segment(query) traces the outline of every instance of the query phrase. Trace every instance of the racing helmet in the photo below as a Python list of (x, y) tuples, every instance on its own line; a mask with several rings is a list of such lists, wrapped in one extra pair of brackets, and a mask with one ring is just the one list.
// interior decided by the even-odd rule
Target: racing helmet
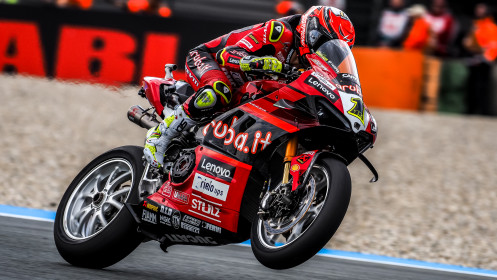
[(298, 52), (301, 57), (318, 49), (320, 45), (332, 39), (339, 39), (345, 41), (351, 49), (353, 47), (355, 40), (355, 31), (352, 23), (346, 14), (339, 9), (333, 7), (323, 6), (313, 6), (303, 14), (297, 27), (296, 28), (297, 33), (296, 40), (297, 40)]

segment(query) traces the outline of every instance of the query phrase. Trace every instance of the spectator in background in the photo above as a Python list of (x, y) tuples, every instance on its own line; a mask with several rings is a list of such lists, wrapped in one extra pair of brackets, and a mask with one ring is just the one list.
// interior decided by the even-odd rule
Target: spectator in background
[(129, 12), (136, 13), (144, 13), (155, 14), (159, 15), (163, 17), (172, 17), (172, 11), (167, 1), (163, 0), (128, 0), (126, 5)]
[(380, 23), (378, 28), (379, 46), (400, 47), (405, 37), (406, 29), (408, 24), (409, 16), (404, 9), (404, 0), (390, 0), (389, 5), (386, 9), (382, 11), (382, 14), (380, 18)]
[(490, 8), (485, 4), (478, 4), (475, 8), (475, 17), (472, 30), (463, 41), (464, 47), (473, 54), (469, 67), (469, 74), (466, 100), (468, 114), (496, 115), (496, 108), (493, 108), (494, 100), (495, 96), (492, 96), (492, 65), (497, 58), (497, 26), (491, 16)]
[(275, 9), (278, 15), (283, 16), (288, 16), (296, 14), (300, 14), (304, 13), (304, 9), (303, 5), (296, 1), (282, 0), (284, 1), (278, 1), (280, 2), (276, 5)]
[(75, 7), (86, 10), (91, 8), (93, 4), (93, 0), (56, 0), (56, 5), (59, 7)]
[(417, 4), (410, 7), (407, 11), (409, 15), (411, 24), (409, 29), (407, 39), (402, 43), (405, 49), (413, 50), (428, 51), (433, 49), (435, 43), (434, 41), (434, 37), (430, 29), (430, 25), (426, 18), (427, 13), (426, 8), (422, 5)]
[(444, 0), (432, 0), (432, 4), (429, 12), (426, 17), (426, 18), (430, 25), (431, 30), (435, 37), (435, 45), (433, 50), (433, 54), (437, 56), (447, 56), (449, 52), (449, 45), (454, 35), (455, 25), (454, 19), (450, 12), (448, 11), (446, 1)]

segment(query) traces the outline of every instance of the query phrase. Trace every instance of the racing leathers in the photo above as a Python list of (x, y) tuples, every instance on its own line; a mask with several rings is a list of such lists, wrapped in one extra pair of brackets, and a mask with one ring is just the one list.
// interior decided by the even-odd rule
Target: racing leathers
[(185, 68), (187, 81), (192, 86), (196, 93), (189, 98), (158, 126), (149, 130), (144, 151), (147, 161), (158, 168), (163, 164), (164, 154), (171, 140), (184, 130), (191, 128), (199, 119), (212, 118), (213, 114), (236, 106), (240, 100), (240, 96), (235, 96), (236, 90), (250, 79), (249, 71), (264, 71), (281, 72), (283, 64), (290, 64), (292, 57), (296, 53), (294, 41), (295, 29), (300, 20), (300, 14), (279, 19), (275, 19), (234, 31), (192, 49), (187, 56)]

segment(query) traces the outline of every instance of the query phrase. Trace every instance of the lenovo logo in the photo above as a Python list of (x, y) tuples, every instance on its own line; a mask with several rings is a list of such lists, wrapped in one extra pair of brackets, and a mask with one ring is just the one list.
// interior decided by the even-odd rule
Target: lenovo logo
[(196, 169), (200, 171), (211, 175), (219, 178), (230, 183), (236, 170), (235, 166), (230, 165), (209, 157), (204, 156), (201, 158), (200, 165)]
[[(311, 86), (328, 97), (332, 102), (334, 102), (338, 99), (334, 92), (333, 94), (333, 89), (325, 84), (326, 83), (319, 81), (321, 80), (311, 75), (305, 80), (305, 83)], [(336, 90), (336, 87), (332, 87), (335, 88)]]

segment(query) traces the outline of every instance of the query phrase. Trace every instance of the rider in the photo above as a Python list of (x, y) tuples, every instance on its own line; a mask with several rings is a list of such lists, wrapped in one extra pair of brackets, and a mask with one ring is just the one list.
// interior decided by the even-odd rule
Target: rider
[(347, 42), (351, 49), (354, 44), (355, 38), (354, 27), (345, 13), (337, 8), (322, 6), (314, 6), (303, 14), (270, 20), (263, 23), (237, 30), (194, 48), (189, 52), (185, 67), (188, 82), (197, 92), (179, 106), (155, 128), (151, 128), (147, 133), (144, 151), (145, 158), (152, 166), (161, 167), (167, 147), (173, 138), (177, 137), (183, 130), (189, 129), (202, 119), (212, 118), (213, 114), (238, 104), (232, 104), (236, 99), (232, 94), (250, 78), (249, 72), (262, 71), (281, 73), (284, 63), (293, 66), (305, 66), (309, 64), (304, 57), (318, 48), (322, 43), (332, 39), (339, 39)]

